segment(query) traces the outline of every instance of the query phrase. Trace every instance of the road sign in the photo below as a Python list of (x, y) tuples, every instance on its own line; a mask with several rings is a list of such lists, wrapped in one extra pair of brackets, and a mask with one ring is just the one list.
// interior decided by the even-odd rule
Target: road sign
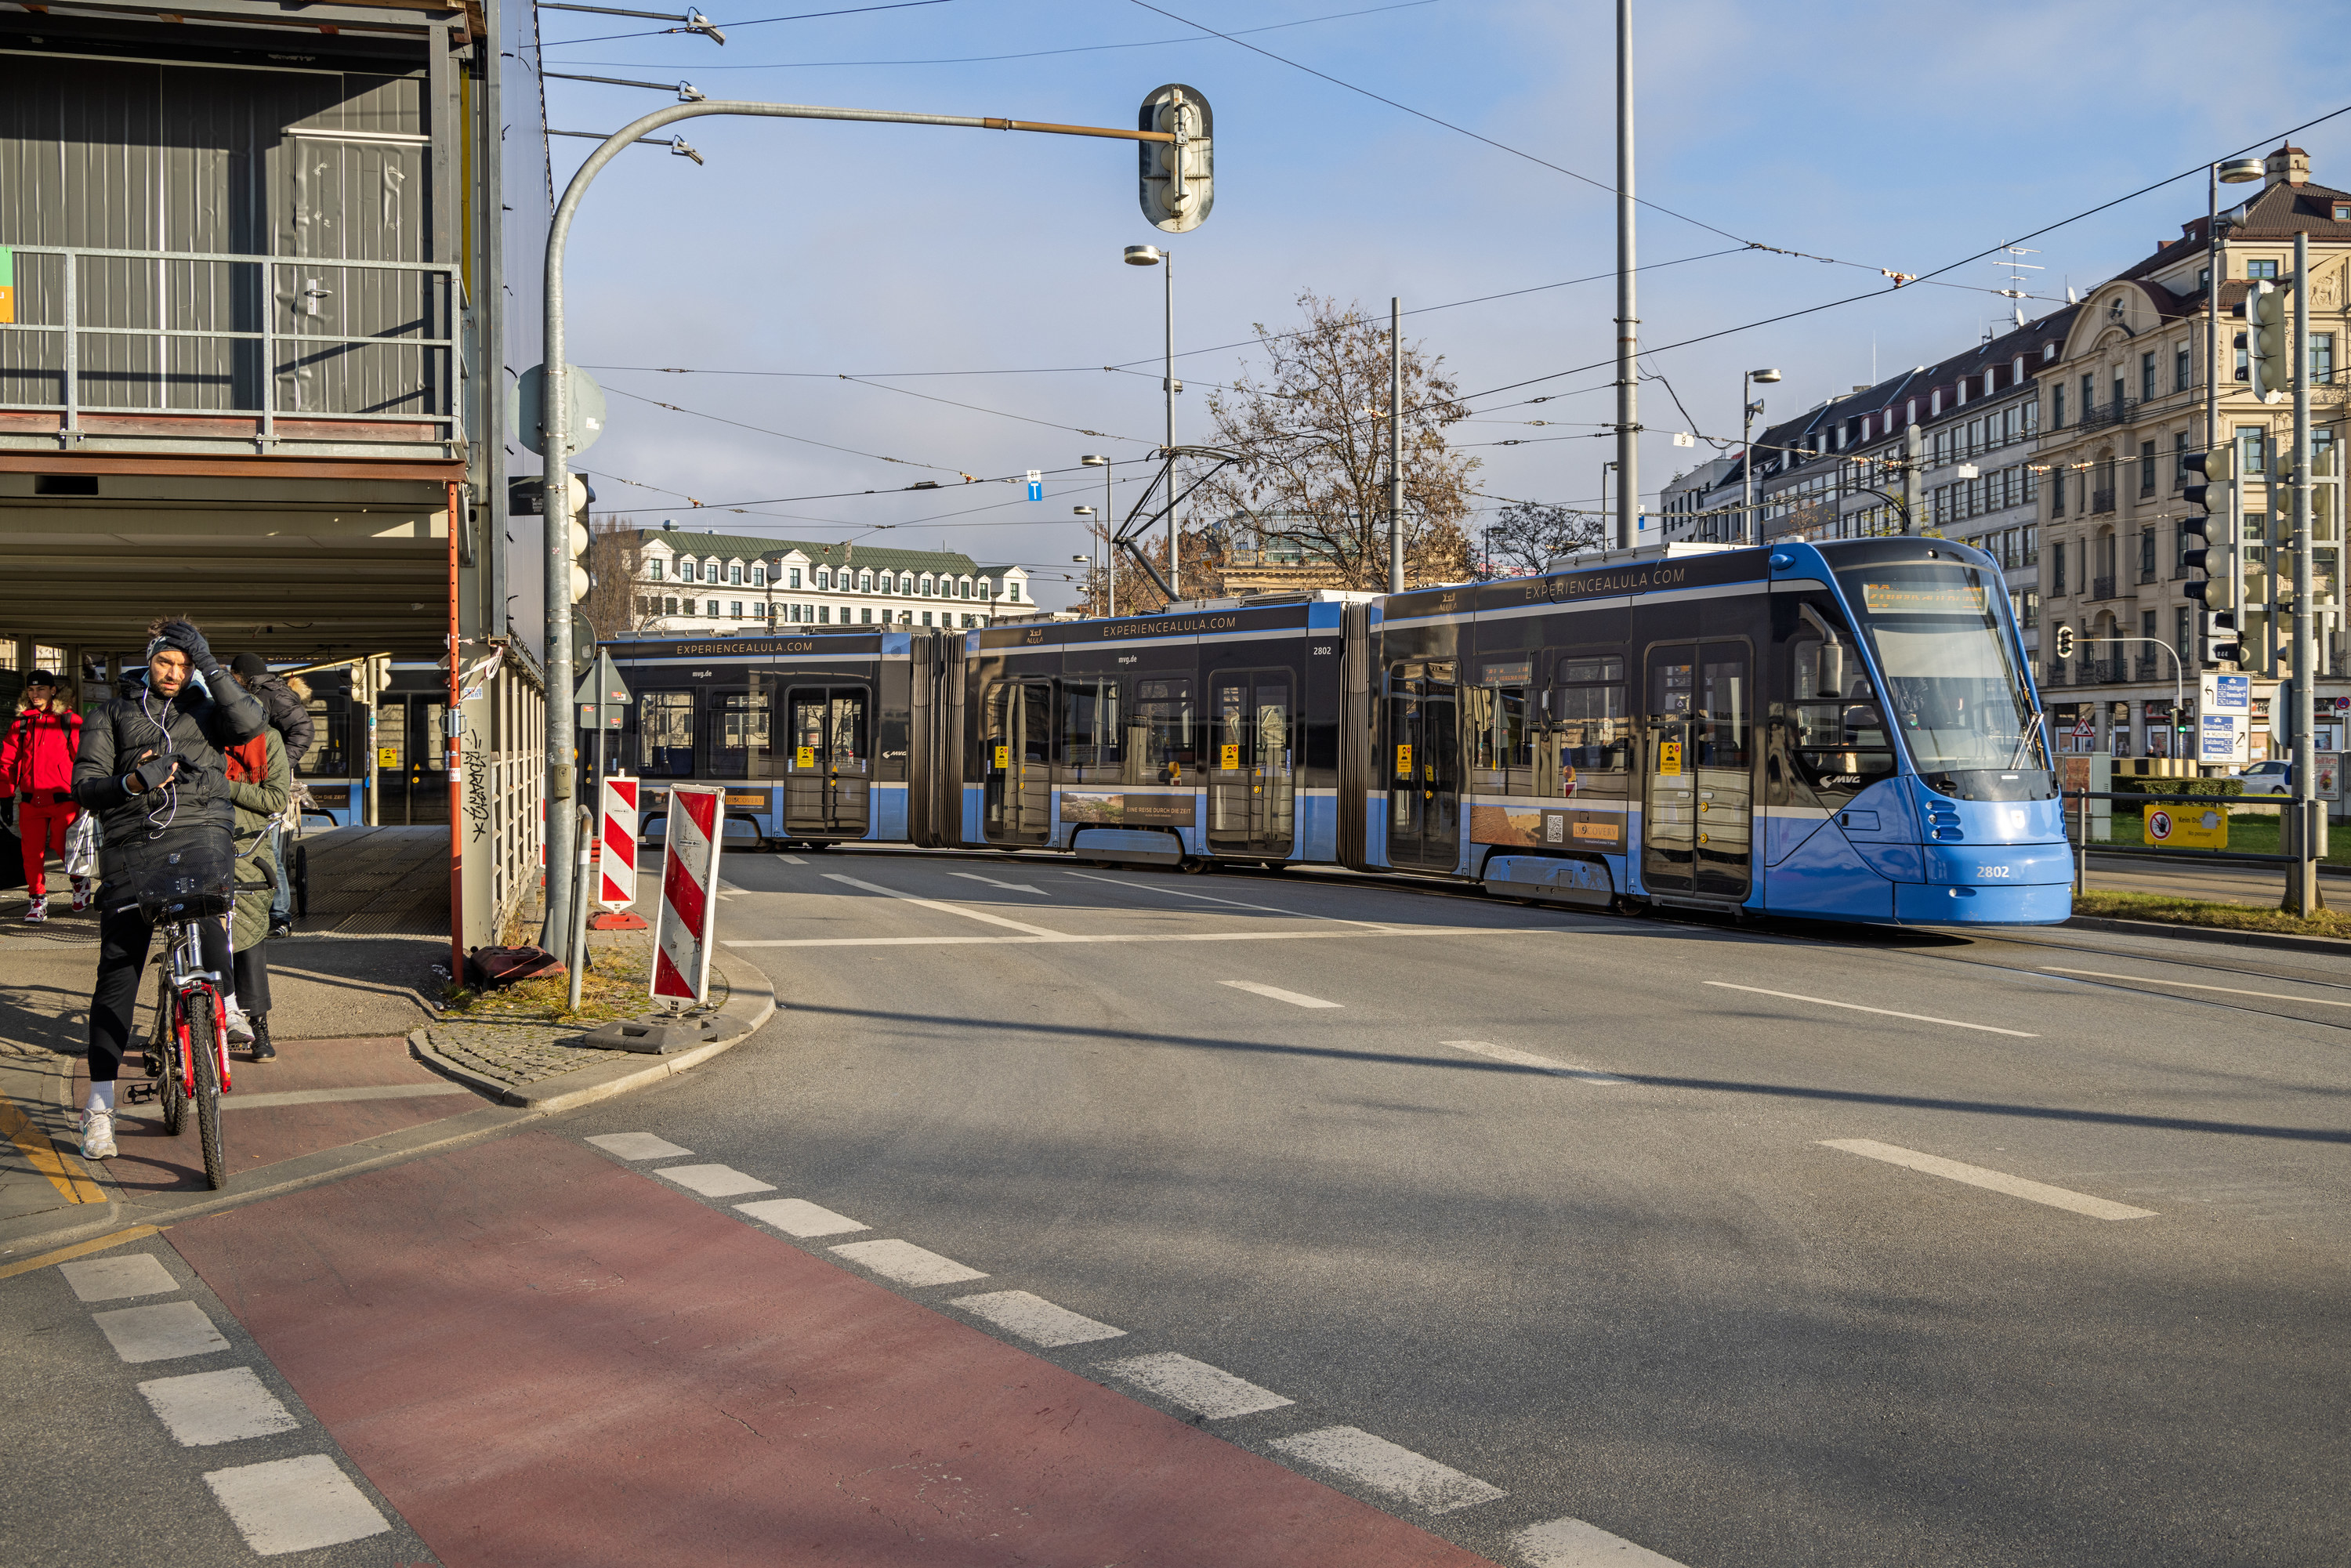
[(1208, 103), (1197, 90), (1183, 84), (1167, 84), (1146, 95), (1139, 110), (1137, 130), (1172, 133), (1174, 142), (1138, 141), (1139, 200), (1144, 216), (1158, 229), (1171, 233), (1188, 232), (1202, 224), (1213, 205), (1213, 116)]
[(1043, 499), (1043, 486), (1041, 471), (1032, 469), (1026, 472), (1027, 499), (1030, 501), (1040, 501)]
[(2149, 807), (2146, 815), (2146, 840), (2153, 846), (2205, 849), (2223, 849), (2227, 848), (2228, 811), (2224, 805), (2207, 808), (2171, 809)]
[(702, 1001), (706, 996), (717, 906), (716, 885), (723, 835), (723, 788), (678, 784), (670, 788), (665, 818), (661, 897), (655, 925), (655, 956), (649, 993), (656, 999)]
[(625, 910), (632, 906), (637, 897), (636, 873), (639, 782), (635, 779), (615, 778), (602, 781), (600, 816), (599, 903), (608, 908)]
[[(604, 392), (589, 373), (576, 364), (569, 367), (566, 380), (568, 439), (567, 455), (578, 455), (594, 444), (603, 429), (607, 416)], [(530, 452), (544, 455), (545, 447), (542, 423), (545, 366), (538, 365), (524, 372), (509, 391), (507, 400), (508, 424)]]
[(590, 644), (594, 666), (582, 677), (575, 690), (574, 702), (585, 713), (581, 724), (593, 727), (596, 712), (600, 707), (604, 711), (606, 727), (620, 727), (622, 719), (617, 710), (632, 703), (632, 697), (607, 652)]

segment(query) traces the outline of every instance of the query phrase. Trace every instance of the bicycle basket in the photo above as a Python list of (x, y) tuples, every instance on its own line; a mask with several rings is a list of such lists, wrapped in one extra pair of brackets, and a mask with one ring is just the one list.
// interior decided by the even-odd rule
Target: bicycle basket
[(124, 887), (151, 922), (227, 915), (234, 908), (235, 856), (232, 835), (225, 827), (197, 825), (175, 829), (152, 840), (137, 834), (124, 849)]

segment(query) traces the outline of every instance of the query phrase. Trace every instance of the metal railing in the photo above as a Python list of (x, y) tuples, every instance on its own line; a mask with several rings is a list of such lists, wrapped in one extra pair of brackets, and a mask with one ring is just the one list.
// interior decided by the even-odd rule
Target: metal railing
[(2111, 401), (2105, 404), (2082, 410), (2077, 423), (2079, 430), (2087, 431), (2129, 423), (2140, 405), (2140, 400), (2122, 398)]
[(2116, 579), (2111, 574), (2092, 579), (2091, 591), (2087, 597), (2093, 600), (2103, 600), (2116, 597)]
[[(335, 257), (10, 244), (16, 257), (62, 257), (57, 295), (58, 320), (24, 321), (28, 305), (47, 291), (16, 269), (16, 321), (0, 323), (0, 333), (43, 335), (63, 339), (60, 364), (0, 362), (0, 381), (58, 377), (61, 397), (56, 402), (0, 402), (0, 413), (59, 413), (58, 436), (70, 443), (89, 434), (83, 414), (256, 415), (260, 445), (276, 443), (279, 417), (432, 424), (435, 441), (453, 443), (464, 439), (455, 323), (466, 300), (463, 278), (456, 264)], [(141, 299), (161, 298), (165, 264), (258, 268), (258, 329), (94, 325), (83, 320), (82, 266), (88, 261), (145, 262), (157, 267), (157, 287), (141, 290)], [(439, 407), (421, 412), (388, 411), (381, 402), (362, 408), (280, 408), (277, 382), (329, 358), (383, 349), (420, 351), (437, 362), (435, 373), (399, 402), (440, 388)], [(319, 301), (332, 296), (321, 288), (319, 275), (350, 271), (416, 274), (439, 281), (438, 296), (424, 308), (448, 324), (451, 337), (422, 337), (423, 322), (404, 321), (371, 334), (283, 329), (277, 321), (282, 305), (298, 319), (319, 313)], [(168, 344), (190, 341), (258, 345), (258, 406), (171, 402), (172, 383), (214, 384), (223, 378), (214, 372), (173, 368)], [(92, 403), (85, 397), (85, 339), (142, 340), (161, 344), (152, 373), (159, 400), (142, 404)], [(232, 277), (229, 289), (250, 294), (251, 285)], [(292, 275), (285, 293), (277, 287), (281, 271)], [(124, 372), (111, 365), (99, 372), (113, 380)], [(294, 356), (281, 366), (278, 356), (290, 346)]]
[(2111, 487), (2094, 491), (2091, 497), (2091, 504), (2088, 510), (2091, 515), (2108, 513), (2116, 510), (2116, 491)]

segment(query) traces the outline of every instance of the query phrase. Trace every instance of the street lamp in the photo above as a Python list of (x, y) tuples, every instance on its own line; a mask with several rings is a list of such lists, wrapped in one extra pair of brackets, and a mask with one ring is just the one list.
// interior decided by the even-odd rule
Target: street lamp
[(1753, 546), (1758, 532), (1754, 512), (1754, 492), (1752, 423), (1763, 407), (1762, 401), (1751, 399), (1750, 392), (1753, 384), (1776, 383), (1782, 381), (1782, 373), (1776, 367), (1746, 371), (1742, 378), (1742, 396), (1743, 413), (1742, 443), (1744, 453), (1742, 463), (1743, 490), (1740, 543)]
[(1115, 618), (1115, 548), (1111, 537), (1113, 507), (1112, 484), (1112, 458), (1102, 455), (1087, 455), (1081, 457), (1081, 465), (1103, 467), (1105, 481), (1105, 498), (1101, 515), (1102, 530), (1102, 551), (1107, 570), (1105, 617)]
[[(1071, 559), (1073, 564), (1084, 564), (1088, 566), (1091, 573), (1094, 569), (1094, 557), (1091, 552), (1092, 538), (1090, 526), (1090, 553), (1083, 555), (1073, 555)], [(1072, 507), (1072, 514), (1082, 518), (1092, 519), (1097, 515), (1094, 507), (1081, 505)], [(1088, 589), (1088, 609), (1091, 613), (1091, 591), (1092, 584), (1090, 580)]]
[(1174, 397), (1181, 387), (1173, 375), (1173, 337), (1172, 254), (1151, 245), (1124, 246), (1123, 260), (1132, 267), (1163, 266), (1165, 291), (1165, 371), (1162, 384), (1165, 404), (1165, 434), (1164, 451), (1167, 465), (1169, 505), (1167, 522), (1169, 544), (1168, 582), (1171, 589), (1180, 589), (1180, 564), (1176, 533), (1175, 478), (1173, 468), (1174, 441)]

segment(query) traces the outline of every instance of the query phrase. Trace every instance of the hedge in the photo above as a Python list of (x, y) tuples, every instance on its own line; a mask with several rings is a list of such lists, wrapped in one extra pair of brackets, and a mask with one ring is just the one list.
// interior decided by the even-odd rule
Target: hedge
[(2244, 795), (2244, 780), (2241, 778), (2168, 778), (2130, 776), (2112, 779), (2113, 792), (2116, 794), (2145, 794), (2208, 797), (2239, 797)]

